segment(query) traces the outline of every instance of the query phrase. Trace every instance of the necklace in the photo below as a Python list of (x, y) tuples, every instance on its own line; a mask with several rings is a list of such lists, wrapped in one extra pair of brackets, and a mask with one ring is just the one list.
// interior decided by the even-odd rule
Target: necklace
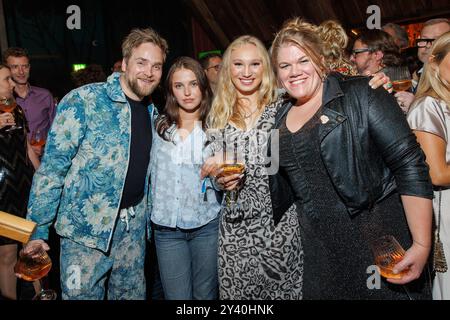
[(256, 112), (258, 111), (258, 108), (255, 109), (255, 110), (248, 114), (243, 115), (244, 120), (245, 119), (248, 119), (250, 117)]

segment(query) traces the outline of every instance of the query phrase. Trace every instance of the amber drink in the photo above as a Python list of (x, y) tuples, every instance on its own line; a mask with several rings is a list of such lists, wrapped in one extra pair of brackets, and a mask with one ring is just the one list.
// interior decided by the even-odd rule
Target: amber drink
[(372, 242), (371, 246), (374, 257), (375, 263), (379, 269), (381, 276), (387, 278), (400, 279), (409, 271), (406, 269), (401, 272), (396, 274), (393, 272), (394, 266), (400, 262), (403, 258), (405, 251), (395, 238), (390, 235), (380, 237), (380, 238)]
[(50, 270), (52, 266), (51, 260), (45, 250), (42, 250), (42, 252), (39, 252), (35, 255), (31, 255), (21, 254), (14, 268), (15, 273), (20, 275), (23, 280), (29, 281), (33, 281), (38, 280), (42, 278), (47, 275)]
[(397, 92), (404, 91), (406, 91), (410, 89), (412, 85), (412, 81), (410, 79), (406, 79), (404, 80), (400, 80), (394, 81), (392, 82), (394, 90)]

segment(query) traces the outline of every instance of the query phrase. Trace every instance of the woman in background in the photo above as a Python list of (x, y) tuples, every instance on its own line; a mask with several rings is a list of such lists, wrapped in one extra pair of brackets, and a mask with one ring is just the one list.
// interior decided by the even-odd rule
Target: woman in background
[[(450, 146), (449, 142), (450, 136), (450, 32), (447, 32), (437, 39), (432, 46), (429, 61), (425, 66), (424, 71), (421, 77), (414, 101), (408, 114), (407, 119), (417, 138), (426, 156), (426, 160), (430, 168), (430, 177), (435, 188), (433, 204), (436, 226), (435, 232), (439, 232), (439, 236), (442, 243), (447, 263), (450, 262)], [(450, 271), (436, 272), (433, 287), (433, 299), (440, 300), (450, 300)]]
[[(28, 198), (31, 186), (32, 177), (35, 169), (39, 166), (39, 161), (36, 155), (33, 151), (27, 139), (27, 125), (24, 113), (19, 105), (9, 112), (4, 112), (0, 113), (0, 210), (24, 218), (26, 214)], [(18, 242), (0, 236), (0, 293), (4, 298), (14, 300), (17, 298), (16, 289), (16, 278), (13, 268), (17, 259)], [(15, 104), (13, 97), (14, 84), (9, 67), (0, 63), (0, 104)], [(12, 126), (17, 126), (17, 129), (12, 129)]]

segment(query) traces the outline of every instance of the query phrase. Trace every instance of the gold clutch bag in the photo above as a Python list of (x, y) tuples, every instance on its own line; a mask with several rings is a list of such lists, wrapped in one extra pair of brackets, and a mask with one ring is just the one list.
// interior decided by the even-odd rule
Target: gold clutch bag
[(29, 240), (36, 227), (36, 223), (13, 215), (2, 211), (0, 211), (0, 235), (26, 244)]

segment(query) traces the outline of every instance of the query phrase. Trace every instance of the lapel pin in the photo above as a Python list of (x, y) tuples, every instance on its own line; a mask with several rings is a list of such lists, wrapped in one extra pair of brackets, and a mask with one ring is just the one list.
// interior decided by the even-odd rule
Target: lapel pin
[(321, 117), (320, 115), (320, 119), (322, 123), (322, 124), (326, 124), (329, 120), (329, 116), (328, 118), (326, 115), (322, 115)]

